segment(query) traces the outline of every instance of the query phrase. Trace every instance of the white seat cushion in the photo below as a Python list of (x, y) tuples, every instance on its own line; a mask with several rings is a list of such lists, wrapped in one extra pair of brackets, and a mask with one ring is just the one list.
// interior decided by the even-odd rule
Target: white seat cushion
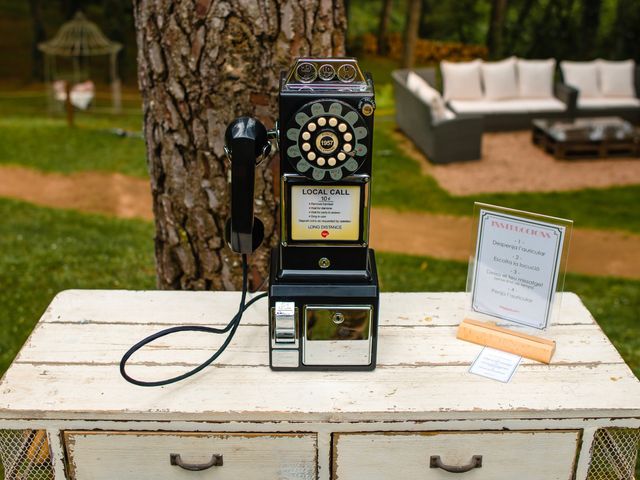
[(522, 98), (545, 98), (550, 99), (554, 97), (553, 92), (554, 73), (556, 62), (554, 59), (540, 60), (535, 60), (517, 59), (516, 64), (516, 70), (518, 79), (519, 95)]
[(578, 98), (577, 104), (578, 108), (599, 109), (622, 107), (640, 107), (640, 99), (633, 97), (624, 98), (622, 97), (601, 97), (599, 98)]
[(589, 98), (600, 97), (601, 95), (598, 79), (598, 64), (596, 61), (586, 62), (579, 62), (561, 61), (560, 65), (565, 83), (575, 88), (579, 91), (579, 98)]
[(451, 106), (456, 113), (474, 113), (478, 114), (507, 113), (547, 112), (561, 112), (566, 110), (566, 104), (555, 98), (549, 99), (522, 99), (500, 100), (492, 101), (488, 100), (474, 101), (468, 101), (456, 100), (449, 102)]
[(489, 100), (498, 100), (518, 97), (518, 87), (516, 77), (516, 61), (515, 57), (511, 57), (504, 60), (496, 62), (483, 62), (481, 65), (482, 79), (484, 87), (484, 97)]
[(444, 101), (439, 92), (428, 84), (424, 79), (414, 72), (409, 72), (407, 78), (407, 88), (419, 98), (423, 102), (430, 106), (432, 118), (434, 122), (450, 118), (448, 116), (451, 112), (447, 109)]
[(598, 59), (597, 62), (600, 78), (600, 88), (602, 96), (607, 97), (623, 97), (627, 98), (636, 96), (634, 84), (635, 64), (634, 60), (620, 61), (609, 61)]
[(470, 62), (465, 62), (455, 63), (444, 61), (441, 62), (441, 69), (443, 80), (444, 99), (448, 100), (479, 100), (483, 98), (481, 82), (481, 60), (475, 60)]
[(450, 120), (455, 118), (456, 117), (456, 113), (452, 110), (448, 108), (445, 108), (445, 112), (443, 118), (443, 120)]

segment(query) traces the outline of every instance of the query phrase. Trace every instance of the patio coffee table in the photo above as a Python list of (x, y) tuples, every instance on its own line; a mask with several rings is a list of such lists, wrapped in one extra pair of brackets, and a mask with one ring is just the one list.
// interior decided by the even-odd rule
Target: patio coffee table
[(532, 142), (558, 159), (573, 159), (630, 156), (640, 156), (640, 131), (629, 122), (618, 117), (596, 117), (570, 120), (564, 119), (533, 119)]

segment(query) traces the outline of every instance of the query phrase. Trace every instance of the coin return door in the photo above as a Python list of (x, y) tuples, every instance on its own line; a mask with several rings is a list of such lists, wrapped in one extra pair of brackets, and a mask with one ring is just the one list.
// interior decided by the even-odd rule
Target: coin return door
[(303, 361), (304, 365), (367, 365), (371, 363), (372, 336), (371, 332), (372, 306), (305, 306), (304, 313)]

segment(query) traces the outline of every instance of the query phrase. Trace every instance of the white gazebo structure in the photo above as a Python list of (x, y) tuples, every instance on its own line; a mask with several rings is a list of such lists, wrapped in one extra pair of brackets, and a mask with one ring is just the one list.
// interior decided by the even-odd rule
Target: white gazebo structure
[[(65, 100), (68, 95), (72, 103), (81, 108), (86, 107), (93, 96), (93, 84), (90, 80), (89, 73), (89, 58), (99, 56), (108, 56), (112, 103), (114, 111), (120, 111), (121, 105), (121, 84), (117, 69), (117, 54), (123, 48), (120, 43), (109, 40), (95, 23), (88, 20), (82, 12), (78, 11), (72, 19), (61, 26), (55, 36), (51, 39), (38, 45), (39, 49), (44, 53), (45, 65), (45, 79), (48, 85), (51, 99)], [(71, 62), (71, 73), (62, 75), (59, 64), (66, 60)], [(76, 91), (71, 90), (71, 83), (76, 87)]]

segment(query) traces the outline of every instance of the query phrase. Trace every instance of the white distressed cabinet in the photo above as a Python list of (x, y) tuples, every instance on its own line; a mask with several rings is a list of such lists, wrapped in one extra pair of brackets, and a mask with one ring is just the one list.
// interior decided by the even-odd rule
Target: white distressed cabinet
[[(524, 360), (510, 383), (504, 384), (467, 373), (481, 347), (455, 339), (457, 325), (464, 317), (467, 298), (465, 293), (390, 293), (381, 295), (378, 367), (374, 372), (273, 372), (268, 368), (266, 300), (249, 307), (233, 342), (217, 363), (191, 379), (163, 388), (140, 388), (124, 382), (117, 369), (121, 356), (133, 343), (164, 327), (183, 324), (224, 325), (236, 312), (239, 293), (179, 292), (85, 291), (64, 291), (56, 297), (0, 383), (0, 452), (7, 479), (105, 480), (109, 479), (244, 480), (468, 479), (473, 480), (599, 480), (632, 479), (640, 429), (640, 384), (575, 294), (563, 294), (561, 314), (545, 335), (558, 343), (551, 366)], [(163, 338), (131, 358), (130, 374), (149, 380), (173, 376), (204, 361), (223, 339), (200, 333), (185, 333)], [(446, 470), (469, 470), (454, 474)]]

